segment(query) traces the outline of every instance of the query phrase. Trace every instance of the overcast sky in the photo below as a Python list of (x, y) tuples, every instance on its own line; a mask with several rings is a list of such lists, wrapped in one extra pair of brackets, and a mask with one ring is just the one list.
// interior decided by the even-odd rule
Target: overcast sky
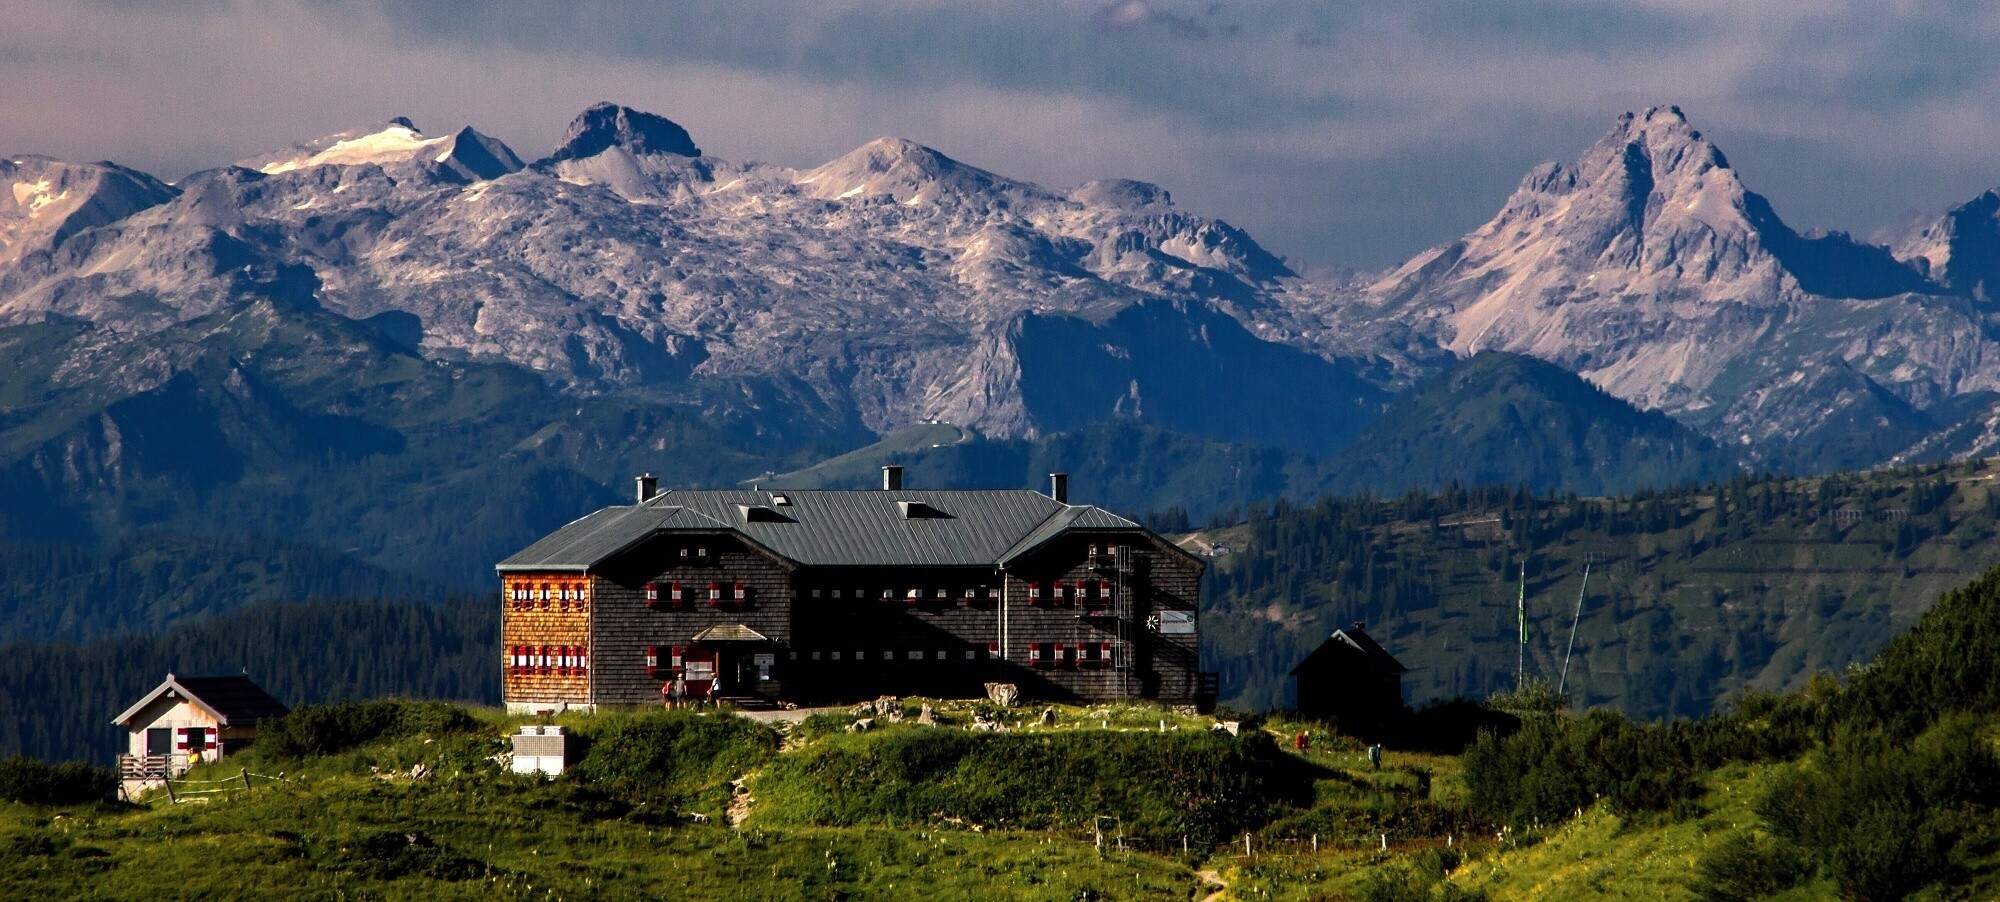
[(405, 114), (432, 135), (471, 123), (532, 159), (550, 150), (574, 114), (606, 99), (662, 114), (686, 126), (707, 154), (811, 166), (884, 134), (909, 137), (973, 164), (1054, 187), (1115, 175), (1162, 183), (1186, 209), (1231, 220), (1299, 264), (1381, 267), (1468, 230), (1490, 216), (1525, 171), (1540, 160), (1572, 158), (1626, 110), (1677, 103), (1792, 225), (1870, 232), (1910, 212), (1936, 212), (2000, 184), (2000, 15), (1978, 2), (1585, 2), (1581, 0), (1359, 0), (1333, 3), (1020, 0), (766, 3), (751, 0), (608, 3), (420, 0), (0, 0), (0, 152), (115, 160), (171, 179), (299, 140)]

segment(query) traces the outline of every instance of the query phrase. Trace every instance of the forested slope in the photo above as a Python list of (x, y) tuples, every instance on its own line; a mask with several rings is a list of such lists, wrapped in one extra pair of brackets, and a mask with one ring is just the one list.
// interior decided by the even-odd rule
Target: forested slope
[(1234, 525), (1203, 530), (1199, 539), (1224, 544), (1233, 553), (1212, 559), (1203, 626), (1205, 659), (1223, 674), (1225, 702), (1253, 709), (1286, 703), (1286, 671), (1335, 629), (1357, 619), (1413, 670), (1404, 680), (1410, 700), (1489, 693), (1513, 685), (1517, 657), (1516, 600), (1524, 560), (1530, 621), (1528, 672), (1558, 678), (1587, 563), (1591, 565), (1567, 688), (1585, 706), (1609, 705), (1639, 717), (1696, 716), (1742, 686), (1774, 690), (1799, 686), (1811, 673), (1865, 661), (1948, 589), (1974, 578), (1995, 560), (2000, 496), (1983, 461), (1966, 464), (1801, 479), (1741, 477), (1723, 484), (1596, 499), (1455, 488), (1385, 500), (1364, 497), (1253, 507)]
[(499, 701), (498, 607), (488, 598), (450, 600), (440, 605), (386, 601), (327, 600), (265, 604), (180, 624), (162, 633), (138, 633), (80, 643), (14, 642), (0, 645), (0, 756), (22, 753), (51, 760), (78, 758), (106, 764), (121, 748), (120, 735), (109, 721), (171, 672), (188, 675), (244, 672), (286, 704), (401, 695), (489, 703)]

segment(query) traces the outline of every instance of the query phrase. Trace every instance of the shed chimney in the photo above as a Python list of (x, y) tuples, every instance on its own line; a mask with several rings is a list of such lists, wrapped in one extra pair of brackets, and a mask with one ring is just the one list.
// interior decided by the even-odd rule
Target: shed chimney
[(658, 494), (656, 477), (650, 474), (645, 474), (636, 478), (636, 498), (638, 503), (644, 503)]
[(887, 491), (900, 491), (903, 487), (903, 467), (892, 465), (882, 466), (882, 490)]
[(1050, 474), (1050, 496), (1058, 502), (1067, 504), (1068, 473), (1055, 472)]

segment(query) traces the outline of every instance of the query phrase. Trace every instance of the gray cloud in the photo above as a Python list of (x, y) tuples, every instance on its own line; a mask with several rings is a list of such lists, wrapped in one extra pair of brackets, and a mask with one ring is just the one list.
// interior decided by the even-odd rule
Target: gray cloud
[(1861, 232), (1908, 208), (1938, 209), (2000, 181), (1990, 150), (2000, 139), (1999, 15), (1976, 3), (1739, 4), (1730, 0), (1362, 0), (1358, 2), (1157, 0), (827, 0), (813, 3), (392, 0), (81, 0), (71, 3), (0, 0), (0, 150), (114, 159), (171, 176), (391, 115), (407, 113), (432, 132), (470, 122), (534, 156), (550, 147), (575, 111), (601, 98), (651, 109), (684, 123), (708, 151), (809, 166), (884, 133), (912, 137), (980, 166), (1057, 186), (1114, 174), (1163, 182), (1185, 206), (1241, 224), (1277, 251), (1310, 262), (1384, 266), (1483, 221), (1533, 162), (1572, 157), (1625, 109), (1678, 102), (1791, 220)]

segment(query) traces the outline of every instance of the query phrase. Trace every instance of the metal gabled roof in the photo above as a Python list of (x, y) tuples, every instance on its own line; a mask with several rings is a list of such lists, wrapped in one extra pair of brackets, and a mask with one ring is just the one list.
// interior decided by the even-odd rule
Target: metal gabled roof
[[(1133, 522), (1091, 506), (1064, 504), (1037, 492), (1025, 490), (907, 490), (885, 491), (807, 490), (669, 490), (641, 504), (606, 509), (580, 519), (501, 562), (500, 571), (553, 570), (585, 571), (652, 535), (680, 531), (730, 531), (788, 561), (811, 566), (997, 566), (1071, 528), (1139, 529)], [(760, 508), (768, 508), (782, 517), (752, 516)], [(787, 504), (777, 504), (774, 496), (783, 496)]]
[(725, 523), (684, 508), (656, 508), (643, 506), (605, 508), (570, 523), (502, 561), (496, 568), (502, 572), (529, 570), (541, 571), (564, 570), (582, 571), (661, 530), (672, 529), (720, 530), (728, 528)]
[(1287, 675), (1295, 675), (1323, 653), (1359, 653), (1379, 670), (1387, 674), (1401, 674), (1409, 671), (1405, 666), (1359, 626), (1334, 631), (1328, 640), (1302, 660)]
[(222, 726), (246, 726), (286, 714), (290, 710), (244, 675), (180, 677), (170, 673), (160, 685), (113, 720), (114, 724), (124, 726), (147, 707), (171, 691), (209, 712)]
[(1066, 509), (1056, 512), (1032, 531), (1015, 542), (1000, 559), (999, 563), (1007, 563), (1072, 529), (1125, 529), (1138, 528), (1138, 524), (1098, 508), (1089, 506), (1068, 506)]

